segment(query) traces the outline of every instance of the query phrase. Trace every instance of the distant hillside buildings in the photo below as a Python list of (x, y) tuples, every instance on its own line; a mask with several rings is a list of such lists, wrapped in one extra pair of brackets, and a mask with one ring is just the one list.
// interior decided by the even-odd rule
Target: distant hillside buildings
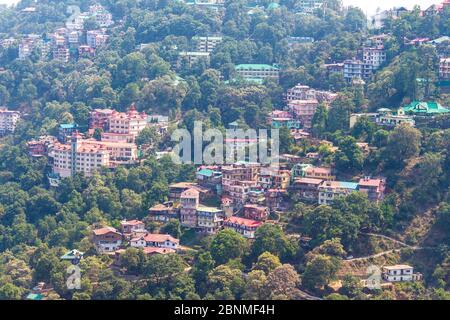
[(17, 124), (21, 117), (21, 116), (20, 112), (16, 111), (10, 110), (4, 107), (0, 107), (0, 136), (3, 135), (14, 132), (16, 128)]

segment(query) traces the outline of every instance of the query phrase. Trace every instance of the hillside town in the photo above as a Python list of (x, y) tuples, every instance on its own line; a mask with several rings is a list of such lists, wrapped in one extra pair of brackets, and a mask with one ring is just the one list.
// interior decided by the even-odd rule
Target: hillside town
[[(107, 1), (36, 1), (32, 7), (27, 0), (0, 11), (6, 17), (17, 16), (10, 25), (0, 20), (0, 300), (365, 300), (450, 300), (449, 264), (450, 180), (450, 0), (425, 8), (392, 8), (368, 18), (361, 9), (328, 0), (262, 1), (195, 0), (140, 2), (121, 6)], [(197, 124), (225, 138), (216, 143), (215, 157), (224, 150), (234, 161), (177, 162), (177, 132), (186, 132), (194, 136), (183, 156), (206, 152), (211, 136), (195, 141)], [(65, 287), (62, 274), (67, 267), (77, 267), (83, 275), (82, 286), (73, 292)], [(274, 163), (262, 163), (261, 146), (263, 139)], [(271, 132), (264, 138), (249, 135), (251, 130)], [(19, 266), (27, 276), (10, 272)], [(250, 154), (254, 148), (260, 152), (254, 160)], [(229, 132), (245, 135), (228, 137)]]

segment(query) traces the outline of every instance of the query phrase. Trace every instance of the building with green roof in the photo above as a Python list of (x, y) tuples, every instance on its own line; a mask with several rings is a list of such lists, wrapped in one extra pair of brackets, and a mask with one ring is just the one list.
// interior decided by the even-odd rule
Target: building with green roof
[(429, 116), (450, 114), (450, 109), (444, 107), (437, 102), (427, 102), (413, 101), (413, 102), (399, 109), (398, 114), (401, 115)]
[(278, 81), (279, 77), (279, 73), (280, 69), (276, 65), (260, 64), (240, 64), (235, 67), (237, 75), (248, 81), (260, 83), (265, 79), (272, 79)]

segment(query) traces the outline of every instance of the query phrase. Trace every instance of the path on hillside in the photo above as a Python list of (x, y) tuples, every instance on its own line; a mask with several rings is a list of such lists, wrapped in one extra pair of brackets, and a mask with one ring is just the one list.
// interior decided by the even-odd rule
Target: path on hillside
[(306, 300), (324, 300), (324, 299), (319, 297), (313, 296), (303, 291), (299, 290), (300, 291), (300, 295)]
[(409, 248), (414, 249), (420, 248), (421, 247), (415, 246), (413, 246), (406, 243), (397, 239), (385, 235), (373, 233), (360, 233), (362, 234), (371, 236), (375, 237), (382, 238), (389, 240), (401, 245)]
[(362, 233), (362, 234), (375, 237), (382, 238), (386, 239), (403, 246), (403, 248), (387, 250), (379, 253), (367, 256), (349, 259), (348, 259), (344, 261), (351, 262), (368, 260), (370, 259), (380, 257), (388, 254), (400, 252), (405, 249), (416, 250), (434, 250), (438, 248), (439, 247), (431, 247), (413, 246), (401, 241), (391, 237), (385, 235), (372, 233)]

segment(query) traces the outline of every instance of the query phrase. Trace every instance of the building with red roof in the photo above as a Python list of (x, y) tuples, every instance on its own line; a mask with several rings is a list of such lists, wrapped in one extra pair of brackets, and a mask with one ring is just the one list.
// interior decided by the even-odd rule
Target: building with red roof
[(122, 234), (118, 232), (115, 228), (111, 227), (105, 227), (93, 230), (93, 235), (92, 240), (96, 249), (100, 253), (104, 253), (113, 252), (119, 249), (122, 244)]
[(233, 216), (228, 218), (224, 221), (224, 228), (233, 230), (240, 234), (249, 239), (254, 239), (255, 237), (255, 232), (263, 223), (264, 222), (243, 218)]
[(167, 234), (152, 234), (148, 233), (144, 235), (134, 238), (130, 240), (130, 247), (143, 248), (151, 247), (158, 248), (166, 248), (176, 250), (179, 245), (179, 240)]

